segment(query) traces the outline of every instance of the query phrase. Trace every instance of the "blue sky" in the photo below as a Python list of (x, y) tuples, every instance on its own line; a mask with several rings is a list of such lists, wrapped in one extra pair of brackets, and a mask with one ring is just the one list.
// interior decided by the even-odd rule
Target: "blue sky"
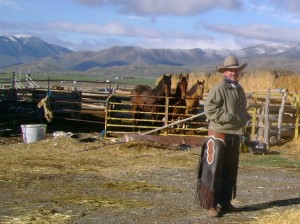
[(89, 50), (96, 51), (115, 46), (137, 46), (149, 48), (190, 49), (194, 48), (231, 49), (239, 49), (263, 43), (300, 43), (300, 0), (162, 0), (0, 0), (0, 35), (9, 35), (24, 34), (39, 37), (49, 43), (56, 44), (75, 50)]

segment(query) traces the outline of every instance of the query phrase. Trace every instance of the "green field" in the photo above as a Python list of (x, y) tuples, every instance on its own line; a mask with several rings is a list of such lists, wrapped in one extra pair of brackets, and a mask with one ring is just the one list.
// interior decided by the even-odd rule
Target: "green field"
[[(108, 79), (111, 83), (115, 84), (130, 85), (136, 85), (141, 84), (153, 86), (156, 82), (156, 78), (132, 78), (114, 79), (110, 78), (112, 77), (98, 76), (92, 76), (76, 74), (46, 74), (48, 75), (42, 74), (35, 74), (30, 76), (34, 81), (43, 80), (58, 81), (62, 80), (84, 82), (106, 82)], [(3, 82), (7, 82), (12, 80), (12, 74), (5, 73), (1, 73), (0, 76), (0, 83)], [(16, 73), (16, 77), (22, 81), (25, 81), (25, 74), (20, 75)]]

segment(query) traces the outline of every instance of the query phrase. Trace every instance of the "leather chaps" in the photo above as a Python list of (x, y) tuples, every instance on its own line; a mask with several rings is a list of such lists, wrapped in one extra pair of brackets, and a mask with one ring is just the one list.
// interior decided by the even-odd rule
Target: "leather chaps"
[(208, 136), (203, 145), (200, 155), (198, 167), (197, 195), (197, 199), (203, 208), (208, 209), (215, 207), (219, 204), (228, 203), (236, 196), (236, 185), (238, 169), (240, 139), (238, 135), (225, 134), (211, 131), (209, 131)]

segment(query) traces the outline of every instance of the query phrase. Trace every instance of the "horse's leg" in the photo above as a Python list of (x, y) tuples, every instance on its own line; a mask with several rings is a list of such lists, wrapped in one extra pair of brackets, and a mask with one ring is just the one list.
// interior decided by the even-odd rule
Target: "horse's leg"
[(164, 116), (160, 114), (157, 113), (161, 113), (165, 111), (161, 109), (164, 108), (156, 105), (153, 105), (150, 109), (151, 114), (150, 117), (151, 121), (152, 119), (151, 124), (151, 126), (155, 127), (159, 127), (164, 125), (165, 121), (165, 116)]
[(159, 118), (158, 113), (157, 115), (158, 110), (157, 112), (157, 106), (152, 106), (150, 109), (151, 114), (150, 117), (151, 121), (152, 119), (151, 124), (152, 126), (156, 126), (157, 122), (157, 121)]
[[(185, 109), (185, 117), (187, 118), (189, 114), (190, 110), (188, 107)], [(187, 128), (189, 126), (185, 123), (183, 123), (183, 128)]]
[(137, 115), (136, 111), (137, 113), (137, 106), (136, 105), (132, 105), (132, 113), (133, 123), (137, 122), (136, 121)]
[(137, 105), (133, 105), (132, 107), (132, 111), (133, 125), (133, 132), (135, 132), (135, 126), (136, 126), (138, 122), (137, 123), (138, 116), (138, 112), (137, 114), (138, 110), (138, 106)]

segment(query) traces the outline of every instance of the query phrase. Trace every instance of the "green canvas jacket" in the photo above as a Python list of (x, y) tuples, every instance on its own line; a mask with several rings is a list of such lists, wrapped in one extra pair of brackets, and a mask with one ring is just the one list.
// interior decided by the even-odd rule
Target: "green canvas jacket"
[(204, 111), (206, 116), (210, 122), (209, 125), (209, 129), (218, 132), (229, 134), (244, 135), (244, 128), (247, 122), (250, 118), (246, 108), (247, 104), (246, 97), (245, 93), (243, 89), (240, 85), (234, 86), (233, 84), (227, 83), (224, 81), (214, 87), (210, 90), (204, 107)]

